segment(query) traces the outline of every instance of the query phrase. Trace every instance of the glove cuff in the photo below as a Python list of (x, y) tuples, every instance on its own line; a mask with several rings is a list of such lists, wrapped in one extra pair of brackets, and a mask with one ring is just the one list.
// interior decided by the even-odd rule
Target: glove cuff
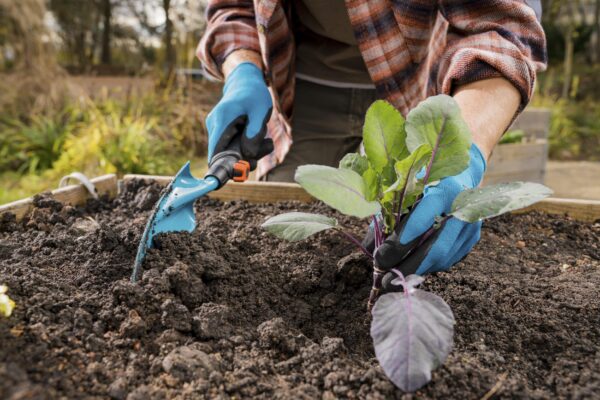
[(265, 82), (264, 75), (261, 69), (253, 63), (249, 61), (245, 61), (237, 65), (230, 73), (225, 81), (225, 84), (223, 88), (223, 94), (225, 94), (230, 86), (234, 84), (239, 80), (244, 80), (252, 82)]
[(483, 179), (483, 177), (487, 168), (487, 164), (483, 155), (481, 151), (478, 146), (474, 143), (472, 143), (470, 151), (470, 157), (469, 168), (472, 173), (472, 177), (474, 181), (474, 185), (477, 186), (480, 184)]

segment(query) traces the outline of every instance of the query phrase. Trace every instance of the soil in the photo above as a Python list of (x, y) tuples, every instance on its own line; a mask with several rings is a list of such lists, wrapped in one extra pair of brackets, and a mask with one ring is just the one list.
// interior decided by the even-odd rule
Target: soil
[[(290, 244), (266, 234), (259, 226), (266, 217), (290, 210), (332, 212), (320, 204), (304, 205), (292, 202), (269, 205), (253, 205), (243, 202), (222, 203), (205, 198), (197, 203), (198, 227), (194, 233), (161, 235), (148, 255), (142, 282), (133, 285), (129, 280), (138, 240), (160, 189), (137, 182), (128, 186), (116, 200), (91, 201), (86, 207), (63, 206), (44, 196), (36, 197), (34, 212), (21, 223), (6, 215), (0, 219), (0, 281), (7, 284), (17, 307), (10, 318), (0, 320), (0, 399), (92, 398), (149, 399), (256, 398), (260, 399), (411, 398), (463, 399), (478, 398), (598, 398), (600, 394), (600, 303), (597, 290), (600, 285), (600, 224), (578, 223), (567, 218), (536, 213), (502, 216), (484, 224), (482, 239), (471, 254), (449, 272), (430, 275), (423, 287), (442, 296), (451, 305), (456, 317), (455, 346), (445, 365), (434, 372), (432, 382), (414, 394), (403, 394), (387, 380), (373, 355), (365, 306), (370, 286), (369, 261), (334, 233), (322, 233), (309, 240)], [(359, 236), (364, 227), (359, 221), (337, 216)]]

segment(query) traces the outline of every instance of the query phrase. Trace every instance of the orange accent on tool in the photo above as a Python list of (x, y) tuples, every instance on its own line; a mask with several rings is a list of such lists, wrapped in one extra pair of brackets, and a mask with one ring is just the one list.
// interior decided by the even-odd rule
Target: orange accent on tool
[(249, 175), (250, 169), (250, 163), (244, 160), (240, 160), (235, 163), (233, 168), (234, 172), (233, 180), (236, 182), (243, 182), (247, 180)]

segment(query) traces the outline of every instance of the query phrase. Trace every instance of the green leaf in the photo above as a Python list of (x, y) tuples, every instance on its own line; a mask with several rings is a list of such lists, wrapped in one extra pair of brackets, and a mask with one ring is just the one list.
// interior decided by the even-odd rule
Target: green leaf
[(389, 103), (382, 100), (377, 100), (371, 105), (366, 113), (363, 131), (363, 143), (367, 157), (371, 165), (376, 171), (381, 172), (386, 165), (391, 164), (396, 160), (404, 158), (409, 154), (405, 144), (406, 134), (404, 127), (405, 120), (400, 113)]
[(470, 157), (469, 152), (471, 145), (471, 136), (469, 128), (463, 119), (458, 105), (454, 99), (445, 95), (429, 97), (408, 113), (406, 125), (407, 138), (406, 142), (408, 149), (412, 152), (422, 145), (427, 143), (432, 149), (432, 155), (430, 172), (426, 183), (439, 180), (445, 177), (457, 175), (468, 167)]
[(295, 179), (308, 193), (344, 214), (354, 216), (361, 218), (376, 214), (380, 209), (380, 205), (375, 201), (368, 200), (366, 185), (362, 177), (352, 170), (344, 169), (337, 169), (332, 167), (315, 165), (305, 165), (300, 167), (296, 170)]
[(420, 146), (406, 158), (395, 163), (395, 170), (398, 178), (394, 184), (387, 189), (386, 192), (400, 190), (404, 188), (405, 184), (410, 183), (415, 179), (415, 175), (426, 165), (430, 158), (432, 151), (431, 147), (427, 144), (424, 144)]
[(339, 163), (339, 168), (348, 169), (352, 170), (360, 175), (363, 175), (365, 171), (369, 168), (369, 164), (366, 157), (357, 153), (347, 153), (342, 159)]
[(427, 143), (420, 146), (406, 158), (395, 163), (395, 169), (398, 179), (385, 191), (384, 200), (391, 200), (393, 197), (393, 192), (404, 191), (403, 204), (401, 210), (410, 207), (422, 192), (424, 187), (422, 180), (416, 178), (416, 176), (428, 162), (430, 160), (432, 149)]
[(457, 196), (452, 205), (451, 215), (457, 218), (470, 223), (476, 222), (482, 219), (489, 218), (511, 211), (526, 207), (547, 197), (552, 194), (552, 190), (542, 184), (527, 182), (513, 182), (509, 183), (504, 183), (463, 191)]
[(376, 200), (380, 192), (381, 177), (374, 169), (370, 168), (364, 172), (362, 176), (366, 186), (366, 196), (367, 200), (372, 201)]
[(323, 215), (298, 212), (290, 212), (272, 217), (266, 220), (261, 226), (270, 233), (278, 237), (292, 242), (302, 240), (314, 234), (337, 226), (337, 220)]

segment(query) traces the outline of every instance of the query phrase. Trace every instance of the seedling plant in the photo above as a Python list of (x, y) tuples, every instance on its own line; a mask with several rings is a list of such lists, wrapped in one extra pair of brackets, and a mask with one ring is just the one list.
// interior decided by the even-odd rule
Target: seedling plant
[[(297, 169), (295, 179), (308, 193), (344, 214), (360, 218), (369, 218), (374, 235), (374, 249), (372, 253), (332, 218), (325, 215), (295, 212), (278, 215), (268, 219), (262, 226), (272, 234), (289, 241), (299, 241), (324, 230), (333, 229), (352, 242), (371, 259), (379, 247), (411, 209), (417, 205), (427, 185), (434, 185), (443, 178), (459, 174), (468, 167), (470, 158), (471, 134), (454, 99), (444, 94), (426, 99), (411, 111), (406, 119), (389, 103), (379, 100), (372, 104), (366, 114), (363, 132), (364, 155), (357, 153), (348, 154), (341, 160), (338, 168), (318, 165), (305, 165)], [(450, 308), (438, 295), (416, 288), (425, 278), (416, 275), (404, 276), (397, 267), (385, 272), (373, 264), (373, 283), (367, 306), (372, 313), (371, 333), (377, 358), (390, 380), (404, 391), (413, 391), (425, 385), (431, 378), (431, 372), (445, 361), (453, 345), (454, 317)], [(535, 183), (513, 182), (466, 190), (458, 194), (448, 215), (440, 215), (406, 256), (415, 251), (451, 217), (472, 223), (530, 205), (552, 194), (547, 187)], [(383, 275), (390, 272), (396, 276), (391, 284), (402, 286), (403, 292), (381, 294)]]

